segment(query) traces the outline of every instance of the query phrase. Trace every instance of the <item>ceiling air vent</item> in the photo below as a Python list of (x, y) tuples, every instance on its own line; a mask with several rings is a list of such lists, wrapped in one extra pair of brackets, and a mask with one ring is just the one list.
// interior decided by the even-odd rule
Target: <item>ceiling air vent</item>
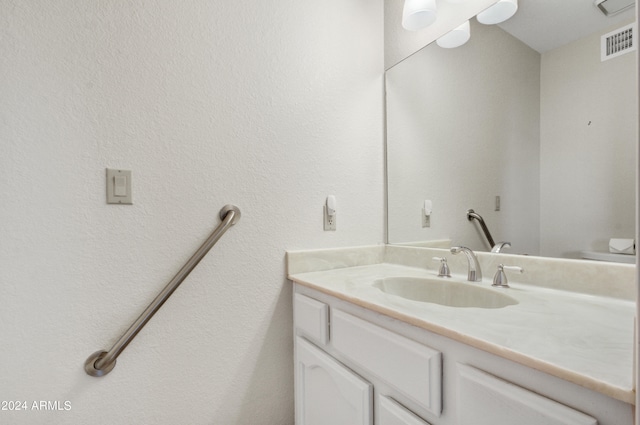
[(601, 37), (601, 62), (630, 52), (636, 50), (635, 29), (635, 24), (631, 24), (606, 34)]
[(594, 5), (598, 7), (601, 11), (601, 12), (607, 16), (611, 16), (622, 12), (631, 8), (635, 5), (635, 0), (595, 0)]

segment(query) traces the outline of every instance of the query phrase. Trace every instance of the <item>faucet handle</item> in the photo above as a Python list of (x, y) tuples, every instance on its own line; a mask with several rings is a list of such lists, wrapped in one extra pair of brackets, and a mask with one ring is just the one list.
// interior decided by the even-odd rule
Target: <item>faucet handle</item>
[(440, 261), (440, 266), (438, 274), (438, 277), (445, 277), (450, 278), (451, 276), (449, 267), (447, 261), (447, 259), (442, 257), (433, 257), (432, 259), (436, 261)]
[(494, 277), (492, 286), (495, 287), (505, 288), (509, 288), (507, 277), (504, 270), (508, 270), (515, 271), (522, 274), (525, 270), (520, 267), (516, 266), (507, 266), (500, 264)]

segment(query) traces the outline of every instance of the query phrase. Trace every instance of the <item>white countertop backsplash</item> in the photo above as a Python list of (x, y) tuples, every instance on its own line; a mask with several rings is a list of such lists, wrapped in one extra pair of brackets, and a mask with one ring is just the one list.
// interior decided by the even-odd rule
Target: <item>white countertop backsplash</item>
[(526, 271), (522, 274), (507, 272), (511, 289), (493, 289), (501, 291), (518, 300), (519, 304), (498, 309), (458, 308), (413, 301), (387, 294), (372, 286), (376, 279), (396, 276), (419, 277), (435, 277), (439, 263), (431, 258), (447, 256), (454, 280), (466, 281), (467, 261), (463, 254), (453, 255), (444, 249), (378, 245), (378, 246), (287, 252), (288, 277), (293, 281), (356, 304), (550, 374), (629, 403), (634, 403), (633, 378), (633, 346), (635, 303), (635, 265), (476, 252), (483, 274), (483, 281), (471, 284), (489, 288), (498, 264), (520, 266)]

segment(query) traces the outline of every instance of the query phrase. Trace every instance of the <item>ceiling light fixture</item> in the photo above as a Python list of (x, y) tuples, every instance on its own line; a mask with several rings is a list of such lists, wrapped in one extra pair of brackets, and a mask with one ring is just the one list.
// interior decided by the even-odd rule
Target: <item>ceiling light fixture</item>
[(467, 42), (470, 38), (470, 22), (466, 21), (461, 25), (441, 37), (436, 41), (437, 45), (443, 48), (455, 48), (461, 46)]
[(402, 24), (403, 27), (408, 30), (414, 31), (422, 29), (432, 24), (436, 21), (437, 13), (436, 0), (405, 0), (403, 11)]
[(497, 24), (505, 21), (513, 16), (516, 12), (518, 8), (518, 4), (517, 0), (499, 0), (499, 1), (482, 12), (477, 15), (478, 22), (488, 25)]

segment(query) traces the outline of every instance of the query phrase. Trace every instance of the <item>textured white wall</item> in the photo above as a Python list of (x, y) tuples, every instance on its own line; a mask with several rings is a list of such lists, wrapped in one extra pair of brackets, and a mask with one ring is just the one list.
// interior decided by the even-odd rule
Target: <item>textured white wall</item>
[(546, 256), (578, 258), (581, 250), (608, 251), (609, 238), (633, 238), (635, 234), (635, 190), (637, 130), (637, 88), (636, 51), (604, 62), (600, 61), (600, 32), (542, 55), (541, 82), (541, 176), (540, 217), (541, 253)]
[[(476, 223), (469, 223), (465, 213), (470, 207), (483, 216), (496, 242), (506, 240), (512, 243), (512, 252), (538, 254), (539, 96), (540, 55), (498, 27), (481, 25), (472, 20), (472, 37), (468, 43), (456, 49), (444, 49), (432, 44), (387, 72), (387, 139), (389, 210), (389, 241), (395, 243), (444, 239), (480, 250), (490, 249)], [(421, 228), (421, 207), (425, 198), (433, 201), (433, 211), (430, 228)], [(494, 212), (495, 195), (501, 195), (501, 212)]]
[[(384, 239), (383, 192), (383, 2), (359, 0), (231, 1), (222, 2), (161, 0), (136, 2), (26, 1), (0, 1), (0, 193), (0, 400), (71, 401), (71, 411), (0, 412), (0, 424), (293, 424), (293, 386), (290, 288), (284, 269), (284, 250), (383, 243)], [(218, 223), (218, 210), (229, 202), (242, 209), (242, 219), (223, 238), (120, 357), (114, 372), (102, 378), (87, 377), (81, 366), (92, 351), (110, 347)], [(105, 167), (133, 169), (134, 206), (105, 205)], [(335, 194), (338, 202), (338, 232), (322, 232), (322, 205), (327, 194)]]

